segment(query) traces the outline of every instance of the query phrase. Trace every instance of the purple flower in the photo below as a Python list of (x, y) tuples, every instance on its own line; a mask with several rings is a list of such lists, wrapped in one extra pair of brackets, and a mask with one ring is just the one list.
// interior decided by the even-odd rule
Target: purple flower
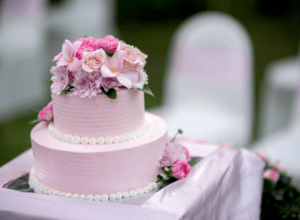
[(175, 140), (176, 141), (166, 143), (166, 144), (163, 155), (159, 162), (160, 166), (164, 164), (168, 164), (169, 167), (178, 161), (185, 161), (190, 159), (189, 156), (189, 154), (186, 148), (183, 147), (180, 143)]
[(72, 72), (67, 70), (67, 68), (63, 67), (52, 67), (50, 71), (53, 75), (52, 75), (51, 79), (53, 82), (51, 86), (51, 92), (58, 95), (60, 94), (62, 90), (66, 89), (67, 86), (72, 84), (74, 80), (74, 76)]
[(106, 78), (102, 78), (101, 87), (102, 87), (106, 90), (111, 89), (109, 88), (113, 88), (117, 90), (120, 88), (117, 88), (122, 86), (119, 82), (116, 77), (108, 77)]
[(72, 85), (77, 88), (73, 91), (72, 95), (81, 97), (82, 98), (88, 97), (90, 98), (94, 97), (99, 93), (101, 92), (100, 88), (101, 80), (101, 74), (99, 71), (95, 71), (91, 73), (89, 73), (81, 69), (81, 70), (76, 73), (74, 82)]
[(163, 155), (163, 156), (159, 161), (159, 167), (167, 167), (172, 165), (173, 163), (173, 159), (168, 155)]

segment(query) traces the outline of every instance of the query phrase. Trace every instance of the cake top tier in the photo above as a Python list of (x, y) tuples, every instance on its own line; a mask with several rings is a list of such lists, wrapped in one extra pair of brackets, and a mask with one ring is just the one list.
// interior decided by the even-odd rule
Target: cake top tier
[(63, 95), (70, 92), (72, 96), (77, 96), (81, 98), (91, 98), (100, 93), (105, 93), (110, 99), (115, 99), (117, 95), (116, 91), (121, 88), (141, 90), (150, 93), (147, 85), (148, 77), (144, 70), (147, 56), (137, 48), (126, 43), (110, 35), (103, 38), (92, 38), (94, 37), (78, 38), (74, 43), (66, 39), (62, 46), (62, 51), (58, 55), (54, 57), (53, 61), (57, 61), (56, 66), (51, 67), (52, 78), (51, 93), (58, 95)]

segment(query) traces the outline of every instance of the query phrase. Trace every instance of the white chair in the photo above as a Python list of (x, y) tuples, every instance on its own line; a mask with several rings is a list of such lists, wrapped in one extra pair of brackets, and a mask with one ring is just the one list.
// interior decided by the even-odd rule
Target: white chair
[[(251, 146), (251, 150), (252, 149), (259, 152), (264, 154), (268, 157), (273, 160), (279, 160), (285, 165), (286, 169), (290, 175), (294, 178), (294, 182), (299, 188), (300, 186), (300, 126), (300, 76), (297, 81), (298, 83), (298, 94), (294, 100), (293, 106), (292, 117), (294, 119), (292, 123), (286, 128), (276, 132), (260, 140)], [(298, 67), (298, 68), (300, 72), (300, 67)]]
[(274, 62), (269, 65), (266, 70), (265, 79), (264, 85), (261, 90), (262, 95), (260, 105), (260, 114), (259, 137), (261, 138), (269, 135), (274, 132), (279, 131), (283, 129), (288, 127), (292, 122), (295, 119), (291, 117), (292, 105), (296, 92), (297, 84), (300, 78), (299, 64), (299, 60), (297, 56), (282, 59)]
[(244, 147), (248, 145), (251, 136), (252, 120), (252, 89), (253, 53), (251, 40), (247, 32), (239, 22), (228, 14), (217, 12), (205, 12), (193, 16), (187, 20), (178, 28), (173, 39), (173, 46), (170, 52), (170, 62), (165, 81), (166, 88), (165, 99), (165, 105), (158, 109), (150, 109), (150, 111), (164, 118), (169, 126), (169, 134), (174, 134), (178, 128), (182, 128), (185, 134), (199, 137), (205, 139), (211, 143), (215, 144), (221, 141), (227, 141), (238, 147)]
[(44, 30), (45, 25), (44, 21), (45, 7), (45, 1), (27, 0), (28, 1), (5, 0), (2, 5), (1, 21), (0, 28), (0, 116), (0, 122), (4, 122), (21, 115), (32, 114), (28, 109), (38, 107), (45, 97), (46, 91), (43, 82), (46, 78), (45, 65), (44, 67), (47, 52), (45, 45), (46, 38)]

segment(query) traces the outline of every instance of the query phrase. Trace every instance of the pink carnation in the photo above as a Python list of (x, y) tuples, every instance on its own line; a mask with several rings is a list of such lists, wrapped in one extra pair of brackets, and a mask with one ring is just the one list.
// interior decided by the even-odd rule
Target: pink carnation
[(80, 98), (90, 97), (88, 98), (94, 97), (99, 93), (101, 92), (100, 88), (101, 80), (101, 74), (99, 71), (95, 71), (91, 73), (89, 73), (81, 69), (80, 71), (76, 73), (74, 82), (72, 85), (77, 88), (73, 91), (72, 95), (82, 97)]
[(52, 67), (50, 71), (53, 75), (52, 75), (51, 79), (53, 82), (51, 86), (51, 92), (58, 95), (60, 94), (62, 90), (66, 89), (66, 87), (72, 84), (74, 80), (74, 76), (73, 73), (63, 66), (59, 66), (61, 67)]
[(38, 119), (43, 121), (48, 122), (53, 121), (53, 105), (51, 101), (49, 104), (40, 111), (38, 115)]
[(83, 53), (86, 52), (92, 52), (98, 49), (99, 48), (96, 43), (97, 40), (92, 37), (89, 37), (85, 38), (78, 38), (74, 43), (78, 41), (80, 41), (82, 42), (80, 46), (77, 51), (76, 56), (79, 60), (81, 60), (83, 56)]
[(186, 147), (182, 146), (182, 148), (185, 152), (187, 162), (188, 161), (190, 161), (191, 157), (190, 159), (190, 155), (189, 152)]
[(107, 51), (116, 51), (118, 47), (118, 42), (119, 44), (120, 40), (116, 38), (111, 35), (109, 35), (107, 36), (102, 39), (97, 39), (96, 42), (98, 48), (102, 48)]
[(173, 174), (174, 177), (178, 179), (182, 179), (186, 177), (189, 173), (191, 170), (191, 166), (186, 162), (188, 161), (177, 161), (173, 166), (172, 168)]
[(280, 174), (279, 176), (278, 170), (277, 172), (276, 170), (271, 168), (264, 172), (263, 176), (268, 179), (274, 182), (277, 182), (279, 178)]
[(166, 167), (170, 166), (174, 163), (172, 158), (168, 155), (163, 155), (163, 156), (159, 161), (159, 167)]

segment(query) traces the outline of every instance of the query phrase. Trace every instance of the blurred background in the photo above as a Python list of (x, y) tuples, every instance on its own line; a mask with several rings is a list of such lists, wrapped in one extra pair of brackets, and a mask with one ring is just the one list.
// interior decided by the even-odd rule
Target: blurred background
[[(237, 147), (244, 147), (256, 149), (267, 149), (278, 132), (287, 134), (281, 139), (283, 152), (288, 152), (286, 159), (295, 154), (299, 157), (298, 151), (288, 150), (287, 139), (291, 141), (290, 130), (293, 130), (293, 141), (291, 145), (300, 147), (300, 141), (295, 139), (294, 124), (297, 117), (297, 88), (299, 88), (300, 68), (298, 60), (300, 28), (300, 0), (165, 0), (140, 1), (136, 0), (91, 0), (87, 1), (75, 0), (0, 0), (0, 156), (0, 167), (31, 147), (30, 132), (34, 125), (27, 123), (37, 117), (37, 112), (50, 101), (50, 71), (53, 57), (61, 51), (61, 46), (65, 38), (74, 41), (79, 37), (90, 36), (101, 38), (109, 34), (137, 47), (148, 56), (146, 70), (149, 76), (149, 85), (156, 97), (146, 96), (145, 104), (147, 109), (164, 117), (164, 112), (171, 112), (173, 108), (167, 108), (174, 105), (167, 90), (178, 82), (167, 75), (174, 70), (174, 59), (181, 59), (178, 54), (178, 42), (184, 42), (190, 46), (202, 40), (202, 45), (214, 44), (200, 37), (189, 38), (188, 34), (199, 28), (205, 33), (213, 33), (206, 38), (221, 38), (229, 32), (230, 45), (243, 41), (245, 46), (238, 46), (244, 55), (233, 56), (226, 71), (230, 71), (235, 64), (246, 63), (239, 71), (244, 70), (248, 75), (245, 93), (250, 100), (246, 105), (249, 110), (244, 129), (247, 134), (243, 136), (245, 140), (238, 142)], [(193, 109), (198, 104), (204, 106), (201, 94), (209, 94), (204, 90), (193, 92), (188, 83), (178, 86), (189, 88), (188, 93), (193, 93)], [(204, 133), (188, 132), (188, 134), (211, 141)], [(214, 62), (206, 61), (212, 67), (222, 62)], [(194, 129), (207, 126), (199, 122)], [(295, 162), (293, 166), (297, 173), (299, 163)], [(237, 119), (238, 122), (230, 121), (232, 126), (244, 119)], [(205, 72), (216, 71), (207, 66)], [(214, 53), (221, 47), (213, 45)], [(225, 135), (221, 141), (230, 141)], [(212, 14), (207, 23), (205, 17)], [(181, 104), (183, 111), (190, 112)], [(240, 90), (231, 90), (235, 93), (240, 93)], [(214, 134), (214, 126), (209, 132)], [(197, 115), (203, 114), (194, 109)], [(227, 131), (232, 128), (224, 125)], [(166, 122), (174, 120), (175, 115)], [(182, 123), (189, 121), (185, 117)], [(280, 149), (276, 155), (282, 155)], [(218, 30), (218, 22), (222, 27)], [(196, 50), (192, 52), (196, 58)], [(169, 81), (175, 83), (167, 85)], [(214, 21), (214, 16), (219, 17)], [(192, 43), (187, 43), (189, 39)]]

